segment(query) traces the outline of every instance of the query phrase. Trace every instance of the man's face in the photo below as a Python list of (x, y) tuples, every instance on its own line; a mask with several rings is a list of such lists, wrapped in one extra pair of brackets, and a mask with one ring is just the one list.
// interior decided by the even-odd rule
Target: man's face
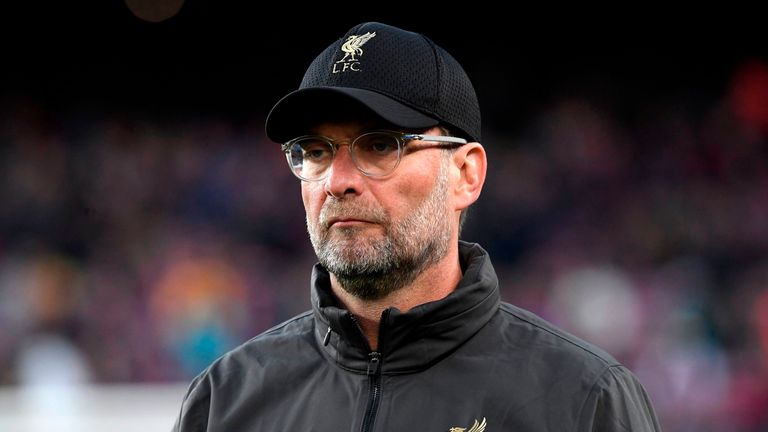
[[(367, 177), (356, 169), (346, 145), (342, 145), (337, 152), (327, 178), (317, 182), (302, 182), (302, 194), (310, 239), (322, 265), (333, 274), (346, 291), (362, 299), (378, 299), (407, 285), (427, 267), (445, 257), (452, 237), (455, 214), (450, 210), (448, 169), (450, 155), (439, 149), (432, 143), (418, 141), (409, 144), (401, 159), (399, 166), (391, 175), (379, 178)], [(324, 123), (314, 129), (313, 133), (330, 137), (346, 144), (363, 132), (371, 129), (370, 124), (350, 123)], [(440, 135), (440, 130), (435, 128), (425, 133)]]

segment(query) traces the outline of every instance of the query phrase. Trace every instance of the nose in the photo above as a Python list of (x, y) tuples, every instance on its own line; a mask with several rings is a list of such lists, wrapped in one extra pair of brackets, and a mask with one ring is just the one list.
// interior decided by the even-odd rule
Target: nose
[[(363, 175), (357, 168), (351, 156), (351, 150), (349, 145), (340, 145), (337, 150), (329, 168), (327, 176), (325, 180), (325, 192), (329, 195), (338, 198), (342, 198), (348, 194), (359, 195), (362, 190)], [(346, 149), (341, 148), (346, 146)]]

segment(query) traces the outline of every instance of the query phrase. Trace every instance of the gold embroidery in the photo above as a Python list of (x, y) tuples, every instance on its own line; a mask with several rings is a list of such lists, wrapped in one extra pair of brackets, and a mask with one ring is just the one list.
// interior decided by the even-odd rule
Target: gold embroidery
[(473, 425), (468, 431), (467, 428), (456, 427), (452, 427), (449, 432), (481, 432), (485, 431), (486, 426), (487, 422), (485, 416), (480, 423), (476, 418)]
[(367, 32), (366, 34), (360, 35), (350, 35), (345, 43), (341, 45), (341, 50), (346, 53), (342, 59), (335, 63), (338, 63), (346, 61), (348, 57), (352, 57), (348, 61), (352, 62), (356, 61), (355, 55), (361, 56), (363, 53), (361, 46), (376, 35), (376, 33)]

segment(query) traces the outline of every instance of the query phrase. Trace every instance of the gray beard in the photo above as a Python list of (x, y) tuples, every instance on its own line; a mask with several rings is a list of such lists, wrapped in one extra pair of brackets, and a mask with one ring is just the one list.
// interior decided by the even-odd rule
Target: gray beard
[[(363, 300), (379, 300), (409, 285), (428, 267), (439, 262), (447, 253), (452, 231), (452, 215), (446, 205), (447, 191), (447, 160), (444, 160), (433, 189), (423, 202), (401, 221), (393, 223), (389, 215), (380, 208), (363, 206), (353, 201), (329, 197), (322, 209), (319, 222), (315, 226), (306, 218), (311, 241), (321, 265), (335, 276), (341, 287), (350, 294)], [(375, 222), (385, 229), (383, 238), (360, 237), (359, 228), (335, 228), (332, 236), (326, 221), (332, 217), (358, 217)]]

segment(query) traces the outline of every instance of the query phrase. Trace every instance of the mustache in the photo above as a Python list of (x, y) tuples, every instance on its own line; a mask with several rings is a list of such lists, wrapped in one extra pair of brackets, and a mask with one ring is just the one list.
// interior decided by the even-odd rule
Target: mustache
[(321, 226), (328, 228), (331, 219), (357, 219), (375, 223), (384, 224), (388, 223), (390, 219), (386, 211), (373, 205), (354, 202), (335, 200), (326, 200), (321, 210), (319, 217), (319, 222)]

